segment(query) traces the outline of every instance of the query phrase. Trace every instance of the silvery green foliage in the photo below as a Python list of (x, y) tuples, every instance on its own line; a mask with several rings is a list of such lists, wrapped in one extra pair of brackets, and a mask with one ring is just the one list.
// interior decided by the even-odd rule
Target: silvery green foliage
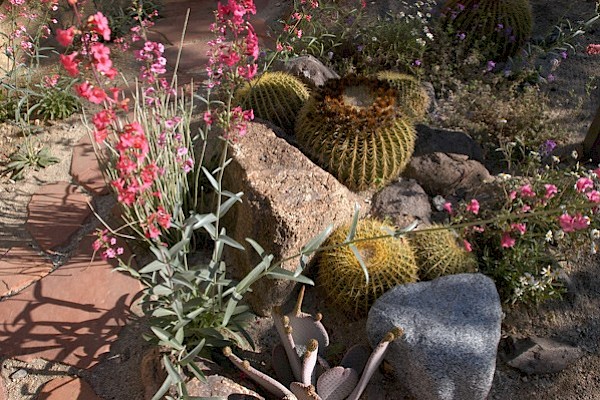
[(290, 313), (283, 315), (274, 311), (274, 323), (282, 342), (273, 351), (273, 366), (277, 372), (278, 380), (252, 367), (249, 362), (238, 358), (228, 346), (223, 351), (230, 361), (257, 383), (277, 397), (286, 400), (358, 400), (373, 374), (383, 359), (389, 343), (402, 336), (404, 332), (399, 328), (395, 328), (388, 332), (369, 356), (369, 350), (363, 346), (355, 346), (350, 349), (342, 360), (341, 365), (331, 368), (320, 355), (329, 344), (329, 337), (322, 323), (320, 313), (313, 316), (301, 310), (305, 287), (302, 287), (295, 309)]
[[(273, 263), (273, 255), (267, 254), (261, 246), (252, 239), (246, 239), (261, 258), (261, 262), (239, 282), (228, 278), (227, 267), (222, 257), (224, 246), (244, 250), (243, 246), (228, 236), (226, 230), (219, 225), (220, 220), (234, 204), (241, 201), (243, 193), (232, 193), (221, 188), (222, 172), (229, 162), (224, 155), (220, 167), (211, 172), (202, 168), (217, 197), (215, 212), (204, 214), (193, 214), (181, 225), (182, 239), (170, 247), (155, 244), (150, 248), (156, 259), (137, 271), (124, 264), (116, 269), (124, 270), (140, 280), (144, 286), (142, 302), (146, 314), (151, 316), (151, 329), (154, 335), (148, 338), (169, 349), (171, 355), (164, 355), (163, 362), (168, 375), (158, 392), (154, 395), (153, 400), (162, 399), (171, 386), (176, 386), (180, 398), (188, 398), (183, 376), (186, 371), (203, 380), (203, 373), (194, 362), (195, 358), (213, 348), (223, 347), (231, 343), (239, 344), (252, 343), (251, 338), (244, 329), (245, 323), (253, 316), (247, 306), (242, 303), (243, 296), (250, 290), (253, 283), (262, 278), (288, 279), (312, 285), (312, 281), (301, 274), (306, 264), (307, 256), (318, 248), (330, 232), (331, 226), (310, 241), (300, 252), (300, 264), (294, 272), (280, 268), (281, 261)], [(213, 244), (212, 258), (205, 264), (189, 264), (190, 241), (195, 231), (207, 231)]]

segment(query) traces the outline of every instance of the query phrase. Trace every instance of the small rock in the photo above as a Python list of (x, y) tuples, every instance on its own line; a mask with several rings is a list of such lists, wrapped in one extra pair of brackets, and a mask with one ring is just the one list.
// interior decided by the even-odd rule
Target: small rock
[(582, 349), (567, 344), (544, 338), (536, 337), (531, 337), (523, 339), (516, 339), (509, 336), (506, 347), (508, 352), (504, 357), (508, 365), (530, 375), (546, 374), (555, 373), (563, 370), (570, 364), (579, 359), (583, 354)]
[(430, 196), (438, 195), (447, 196), (452, 194), (470, 192), (492, 178), (487, 169), (480, 162), (471, 159), (466, 155), (450, 153), (433, 152), (435, 153), (426, 154), (419, 156), (413, 156), (403, 174), (404, 178), (411, 178), (416, 180)]
[(497, 348), (500, 337), (502, 314), (500, 299), (493, 281), (483, 274), (458, 274), (441, 277), (432, 281), (397, 286), (376, 300), (368, 315), (367, 330), (369, 340), (373, 346), (391, 329), (396, 326), (404, 329), (405, 335), (389, 345), (386, 358), (394, 368), (396, 377), (402, 385), (408, 388), (413, 396), (421, 400), (486, 400), (491, 387), (495, 371)]
[(426, 224), (430, 224), (431, 208), (428, 196), (420, 185), (416, 181), (407, 179), (399, 179), (384, 188), (374, 196), (372, 204), (372, 214), (376, 217), (381, 219), (390, 218), (393, 224), (399, 227), (404, 227), (409, 225), (415, 221)]
[(204, 383), (195, 378), (189, 381), (186, 385), (189, 396), (204, 397), (216, 397), (239, 400), (264, 400), (264, 398), (255, 392), (235, 382), (228, 378), (217, 375), (206, 376), (206, 383)]
[(28, 372), (24, 369), (20, 369), (10, 375), (11, 380), (13, 380), (13, 381), (25, 378), (28, 374)]
[(483, 151), (480, 145), (466, 133), (459, 131), (432, 128), (426, 125), (420, 124), (416, 126), (417, 132), (417, 140), (415, 144), (414, 156), (418, 156), (437, 152), (442, 153), (450, 153), (466, 155), (469, 159), (484, 162)]
[(304, 82), (312, 87), (316, 87), (323, 86), (328, 79), (338, 79), (341, 77), (326, 66), (318, 59), (311, 55), (304, 55), (286, 61), (286, 62), (276, 66), (275, 69), (289, 73), (298, 77)]

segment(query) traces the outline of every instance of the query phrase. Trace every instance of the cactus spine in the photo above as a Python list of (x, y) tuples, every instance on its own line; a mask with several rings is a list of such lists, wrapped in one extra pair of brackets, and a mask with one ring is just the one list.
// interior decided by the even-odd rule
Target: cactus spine
[(414, 122), (419, 122), (423, 120), (431, 103), (429, 96), (418, 80), (414, 76), (392, 71), (380, 71), (375, 75), (377, 79), (387, 82), (391, 87), (397, 90), (397, 106), (402, 114)]
[(295, 129), (296, 137), (301, 148), (313, 161), (332, 174), (341, 182), (352, 190), (364, 190), (379, 184), (385, 184), (397, 176), (407, 164), (414, 150), (415, 132), (413, 125), (408, 119), (402, 118), (395, 106), (397, 92), (385, 83), (373, 78), (361, 78), (350, 76), (337, 80), (330, 80), (306, 103), (299, 114)]
[(235, 102), (244, 108), (253, 110), (256, 117), (269, 121), (288, 131), (292, 131), (295, 123), (296, 116), (303, 105), (309, 97), (309, 92), (306, 86), (297, 78), (289, 74), (281, 72), (266, 72), (260, 76), (245, 84), (242, 88), (237, 91), (235, 98)]
[(503, 60), (515, 55), (529, 38), (532, 31), (532, 18), (531, 7), (528, 0), (447, 0), (442, 9), (445, 23), (453, 28), (454, 33), (458, 35), (464, 34), (463, 44), (470, 48), (474, 46), (481, 50), (488, 60)]
[[(476, 272), (477, 268), (477, 261), (474, 255), (468, 252), (458, 243), (458, 239), (456, 233), (449, 229), (439, 229), (441, 230), (422, 231), (414, 231), (409, 240), (414, 250), (419, 268), (419, 277), (424, 280), (430, 280), (445, 275), (470, 272)], [(433, 226), (429, 228), (435, 228), (440, 226)]]
[[(346, 311), (355, 313), (358, 317), (366, 314), (373, 302), (387, 290), (397, 285), (417, 281), (418, 277), (418, 267), (411, 247), (407, 239), (403, 237), (397, 238), (388, 237), (374, 240), (358, 241), (355, 245), (369, 273), (369, 280), (367, 284), (365, 275), (357, 259), (349, 246), (342, 246), (320, 253), (317, 262), (319, 268), (318, 277), (318, 285), (322, 287), (332, 302)], [(373, 219), (366, 219), (358, 222), (355, 239), (363, 239), (385, 235), (384, 227), (393, 231), (394, 227)], [(346, 239), (350, 227), (346, 226), (334, 231), (323, 246), (330, 246), (343, 243)]]

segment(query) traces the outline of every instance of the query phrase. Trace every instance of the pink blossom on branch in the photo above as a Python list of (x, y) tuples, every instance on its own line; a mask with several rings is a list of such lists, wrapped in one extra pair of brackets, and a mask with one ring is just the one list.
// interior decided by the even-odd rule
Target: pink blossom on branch
[(78, 52), (73, 52), (72, 54), (66, 55), (61, 54), (59, 57), (62, 65), (70, 76), (74, 77), (80, 74), (78, 69), (79, 63), (76, 59)]
[(72, 44), (75, 34), (75, 30), (74, 26), (69, 28), (65, 30), (59, 29), (57, 29), (56, 38), (59, 43), (60, 44), (65, 47), (67, 47)]
[(87, 21), (91, 31), (96, 33), (100, 35), (106, 41), (110, 41), (111, 31), (109, 25), (108, 20), (101, 12), (97, 12), (96, 14), (89, 16)]
[(466, 209), (468, 212), (472, 212), (475, 216), (476, 215), (479, 213), (480, 205), (478, 201), (479, 200), (474, 199), (473, 198), (467, 206)]
[(591, 55), (600, 55), (600, 44), (589, 44), (586, 49), (586, 54)]
[(501, 237), (501, 247), (504, 248), (510, 248), (514, 246), (516, 242), (516, 240), (515, 239), (511, 237), (509, 232), (504, 232)]

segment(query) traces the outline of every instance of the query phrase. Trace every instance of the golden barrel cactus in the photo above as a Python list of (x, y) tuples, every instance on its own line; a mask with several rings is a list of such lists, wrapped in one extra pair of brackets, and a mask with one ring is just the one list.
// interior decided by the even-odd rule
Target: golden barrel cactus
[(329, 172), (350, 189), (356, 191), (364, 190), (379, 185), (384, 185), (399, 175), (409, 161), (414, 149), (416, 134), (412, 122), (407, 118), (403, 118), (396, 106), (397, 91), (386, 83), (373, 78), (351, 76), (329, 81), (309, 99), (302, 109), (296, 122), (295, 134), (301, 149), (316, 163)]
[(391, 87), (397, 90), (397, 107), (403, 115), (415, 122), (420, 122), (424, 119), (431, 102), (427, 92), (416, 77), (407, 74), (391, 71), (380, 71), (375, 75), (377, 79), (387, 82)]
[(265, 72), (265, 73), (242, 86), (236, 93), (234, 102), (246, 109), (253, 109), (255, 116), (262, 119), (269, 121), (282, 128), (289, 131), (293, 131), (296, 117), (299, 111), (310, 96), (307, 86), (294, 76), (283, 72)]
[[(419, 268), (419, 277), (423, 280), (431, 280), (445, 275), (461, 273), (476, 272), (478, 263), (476, 257), (465, 249), (458, 241), (458, 237), (454, 231), (450, 229), (442, 229), (438, 230), (433, 230), (415, 231), (411, 233), (409, 239), (415, 254)], [(428, 228), (441, 228), (443, 227), (434, 225)]]
[[(359, 262), (349, 246), (341, 246), (319, 253), (317, 258), (318, 270), (317, 284), (323, 289), (329, 299), (337, 306), (358, 316), (365, 316), (373, 302), (385, 292), (397, 285), (418, 281), (418, 267), (411, 247), (408, 240), (404, 237), (396, 238), (391, 237), (365, 241), (359, 241), (363, 239), (386, 235), (386, 227), (393, 231), (394, 227), (374, 219), (365, 219), (358, 222), (355, 237), (358, 241), (355, 245), (369, 273), (369, 279), (368, 283)], [(324, 247), (340, 244), (346, 240), (350, 227), (345, 225), (334, 231), (323, 245)]]
[(477, 47), (488, 60), (502, 61), (517, 54), (518, 50), (524, 45), (531, 35), (532, 29), (532, 11), (528, 0), (447, 0), (442, 8), (443, 22), (450, 27), (453, 34), (468, 47)]

